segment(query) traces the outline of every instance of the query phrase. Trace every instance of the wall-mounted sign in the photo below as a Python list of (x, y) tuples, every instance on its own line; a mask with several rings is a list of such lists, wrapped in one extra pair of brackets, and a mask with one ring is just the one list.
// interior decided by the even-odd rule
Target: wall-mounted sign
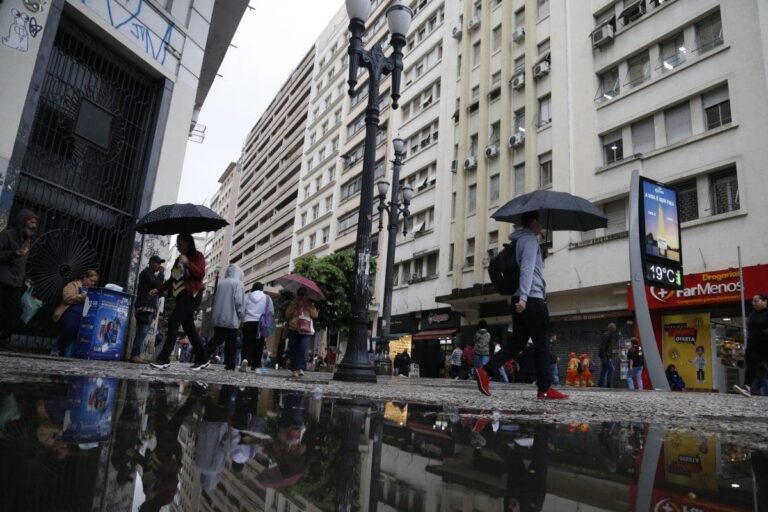
[(459, 328), (461, 323), (461, 317), (459, 313), (454, 312), (449, 308), (445, 308), (441, 309), (424, 311), (420, 322), (420, 330), (428, 330), (452, 328)]
[(665, 185), (641, 176), (640, 180), (639, 215), (641, 239), (641, 251), (645, 284), (676, 290), (682, 289), (682, 252), (677, 191)]

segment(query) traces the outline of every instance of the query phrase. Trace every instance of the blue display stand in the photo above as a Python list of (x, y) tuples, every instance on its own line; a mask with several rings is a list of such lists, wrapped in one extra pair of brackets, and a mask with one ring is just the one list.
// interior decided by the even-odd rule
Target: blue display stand
[(128, 327), (128, 317), (131, 305), (131, 295), (125, 293), (102, 288), (87, 288), (88, 297), (85, 304), (75, 351), (75, 357), (86, 359), (107, 360), (120, 360), (124, 341)]
[(64, 414), (62, 440), (66, 442), (88, 443), (107, 440), (111, 434), (112, 420), (115, 404), (117, 385), (117, 380), (110, 378), (76, 377), (69, 381), (66, 404), (66, 410)]

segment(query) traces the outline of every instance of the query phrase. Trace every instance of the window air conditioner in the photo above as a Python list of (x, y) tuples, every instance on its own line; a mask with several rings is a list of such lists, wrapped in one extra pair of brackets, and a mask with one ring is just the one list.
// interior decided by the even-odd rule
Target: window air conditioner
[(467, 170), (471, 170), (476, 168), (477, 166), (477, 160), (475, 156), (470, 156), (465, 159), (464, 164), (464, 169)]
[(549, 73), (550, 67), (550, 63), (545, 60), (537, 64), (534, 68), (533, 73), (535, 78), (540, 78), (544, 76)]
[(473, 30), (479, 27), (481, 22), (481, 20), (479, 16), (475, 16), (470, 19), (470, 20), (468, 24), (468, 28), (469, 30)]
[(595, 30), (592, 34), (592, 39), (593, 47), (597, 48), (606, 44), (612, 41), (614, 37), (614, 27), (610, 24), (606, 24)]
[(493, 145), (489, 145), (485, 150), (485, 154), (486, 158), (490, 159), (494, 159), (495, 158), (499, 155), (499, 151), (498, 147), (494, 144)]
[(454, 159), (451, 164), (451, 172), (456, 173), (457, 171), (458, 161)]
[(522, 72), (512, 78), (511, 81), (511, 85), (513, 89), (518, 90), (523, 88), (525, 83), (525, 76)]
[(509, 144), (510, 148), (515, 149), (520, 147), (524, 145), (525, 139), (525, 132), (518, 132), (511, 136), (509, 140)]
[(512, 34), (512, 38), (514, 42), (519, 43), (523, 41), (525, 37), (525, 31), (524, 27), (519, 27), (515, 28)]
[(453, 38), (457, 40), (461, 40), (462, 36), (462, 28), (460, 24), (458, 24), (453, 26), (451, 33)]

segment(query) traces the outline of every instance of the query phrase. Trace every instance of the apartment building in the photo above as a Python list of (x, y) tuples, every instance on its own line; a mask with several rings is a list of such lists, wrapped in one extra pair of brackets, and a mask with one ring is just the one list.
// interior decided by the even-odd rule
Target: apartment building
[[(757, 198), (765, 195), (766, 185), (759, 172), (766, 151), (758, 134), (765, 133), (766, 68), (764, 58), (744, 60), (744, 54), (766, 54), (766, 6), (760, 1), (735, 2), (678, 0), (594, 1), (567, 5), (564, 0), (499, 1), (465, 2), (456, 23), (459, 74), (454, 133), (456, 147), (455, 212), (449, 231), (452, 250), (451, 292), (438, 298), (463, 314), (465, 324), (484, 318), (494, 324), (494, 337), (505, 338), (509, 306), (488, 287), (487, 262), (508, 235), (511, 226), (491, 220), (488, 215), (512, 197), (539, 188), (567, 191), (588, 198), (602, 208), (609, 219), (607, 228), (588, 233), (556, 232), (543, 241), (547, 251), (545, 269), (554, 331), (567, 340), (562, 349), (590, 349), (608, 321), (618, 321), (624, 335), (632, 334), (632, 313), (628, 299), (628, 195), (631, 170), (677, 187), (680, 197), (685, 273), (705, 280), (737, 265), (736, 246), (740, 244), (746, 268), (762, 276), (759, 265), (766, 263), (762, 247), (766, 231)], [(716, 333), (736, 336), (729, 318), (738, 316), (738, 301), (714, 294), (698, 303), (725, 327)], [(662, 315), (653, 316), (660, 333)], [(665, 307), (664, 301), (651, 307)]]
[(227, 167), (218, 180), (219, 187), (211, 200), (210, 208), (230, 224), (224, 228), (209, 234), (205, 247), (206, 267), (206, 284), (209, 288), (214, 286), (215, 276), (218, 272), (222, 276), (230, 262), (234, 226), (236, 219), (236, 206), (239, 193), (240, 177), (242, 172), (240, 162), (231, 162)]
[(238, 264), (244, 270), (246, 290), (257, 280), (268, 285), (282, 275), (288, 273), (295, 212), (297, 206), (298, 186), (302, 161), (302, 150), (306, 146), (305, 135), (311, 79), (315, 68), (313, 47), (305, 56), (292, 73), (255, 125), (245, 140), (241, 158), (242, 171), (234, 221), (230, 262)]

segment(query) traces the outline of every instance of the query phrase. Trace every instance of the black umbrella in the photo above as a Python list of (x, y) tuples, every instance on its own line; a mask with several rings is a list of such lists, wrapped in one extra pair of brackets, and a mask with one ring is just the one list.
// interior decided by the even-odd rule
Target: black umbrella
[(607, 227), (607, 218), (600, 209), (586, 199), (568, 193), (543, 190), (537, 190), (515, 198), (503, 206), (492, 215), (495, 220), (521, 225), (523, 214), (530, 212), (538, 212), (541, 224), (545, 229), (565, 231), (587, 231)]
[(227, 221), (210, 209), (204, 206), (187, 203), (183, 204), (164, 205), (148, 213), (137, 222), (136, 230), (142, 234), (169, 235), (173, 234), (206, 232), (215, 231), (227, 225)]

